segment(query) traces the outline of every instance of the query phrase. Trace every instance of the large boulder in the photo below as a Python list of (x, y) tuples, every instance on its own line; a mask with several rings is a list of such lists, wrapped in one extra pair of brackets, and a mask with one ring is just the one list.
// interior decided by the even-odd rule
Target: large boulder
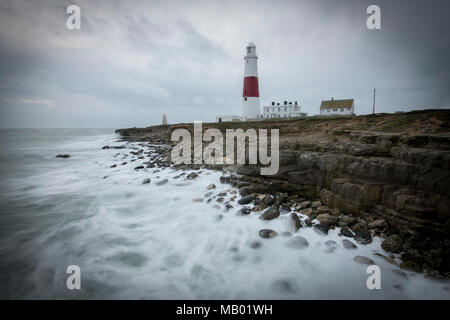
[(328, 213), (323, 213), (325, 214), (320, 214), (315, 218), (322, 223), (326, 223), (329, 225), (335, 225), (339, 220), (339, 218)]
[(358, 243), (363, 244), (368, 244), (372, 242), (372, 238), (371, 233), (367, 230), (360, 230), (356, 232), (355, 233), (354, 238)]
[(268, 208), (262, 215), (261, 213), (260, 219), (267, 220), (271, 220), (276, 218), (279, 217), (280, 213), (278, 209), (276, 208)]
[(398, 253), (402, 250), (403, 242), (401, 238), (397, 235), (396, 236), (395, 234), (388, 237), (382, 242), (381, 246), (384, 250), (389, 252)]

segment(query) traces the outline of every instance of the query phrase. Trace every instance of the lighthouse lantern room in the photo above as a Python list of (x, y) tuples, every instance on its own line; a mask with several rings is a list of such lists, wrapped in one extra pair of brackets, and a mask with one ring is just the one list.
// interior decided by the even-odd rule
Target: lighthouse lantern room
[(259, 92), (258, 78), (257, 63), (256, 47), (254, 43), (249, 43), (246, 48), (246, 53), (244, 57), (244, 74), (243, 97), (243, 101), (242, 116), (243, 120), (260, 119), (261, 117), (260, 113)]

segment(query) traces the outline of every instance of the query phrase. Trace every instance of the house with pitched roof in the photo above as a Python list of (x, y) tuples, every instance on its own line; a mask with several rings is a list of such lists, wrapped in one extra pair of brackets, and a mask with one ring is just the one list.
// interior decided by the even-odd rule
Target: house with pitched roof
[(350, 115), (354, 114), (354, 99), (348, 99), (336, 100), (333, 98), (330, 100), (325, 100), (321, 102), (320, 109), (320, 115)]

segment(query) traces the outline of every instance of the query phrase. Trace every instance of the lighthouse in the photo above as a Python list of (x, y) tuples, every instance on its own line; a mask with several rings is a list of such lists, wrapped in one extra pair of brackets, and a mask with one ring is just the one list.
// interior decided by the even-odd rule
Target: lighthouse
[(256, 47), (254, 43), (249, 43), (246, 48), (246, 53), (244, 57), (244, 74), (243, 95), (243, 99), (242, 116), (243, 120), (260, 119), (259, 87), (258, 82), (257, 62)]

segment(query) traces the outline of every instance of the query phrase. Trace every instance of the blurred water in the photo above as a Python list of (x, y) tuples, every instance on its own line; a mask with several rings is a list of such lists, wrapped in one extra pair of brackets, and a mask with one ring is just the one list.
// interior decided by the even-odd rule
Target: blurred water
[[(193, 198), (205, 197), (209, 183), (216, 183), (215, 194), (233, 188), (219, 183), (220, 172), (202, 170), (197, 179), (175, 178), (180, 172), (169, 169), (156, 169), (134, 170), (143, 160), (130, 161), (130, 148), (141, 147), (137, 144), (127, 144), (127, 149), (101, 149), (105, 145), (123, 145), (112, 130), (82, 129), (18, 129), (14, 130), (0, 130), (0, 298), (40, 299), (45, 298), (70, 299), (99, 298), (190, 299), (415, 299), (448, 299), (450, 295), (448, 282), (429, 280), (422, 275), (408, 272), (406, 278), (392, 272), (398, 268), (373, 255), (375, 251), (388, 255), (380, 247), (380, 239), (376, 238), (369, 246), (358, 245), (357, 251), (344, 249), (337, 230), (331, 230), (328, 237), (319, 236), (310, 228), (300, 229), (297, 233), (310, 241), (308, 248), (301, 250), (286, 247), (289, 238), (280, 236), (269, 240), (259, 238), (258, 231), (263, 228), (295, 232), (287, 212), (271, 222), (258, 219), (258, 213), (242, 216), (234, 215), (239, 206), (233, 202), (234, 208), (226, 212), (223, 203), (192, 202)], [(355, 263), (352, 258), (357, 255), (367, 256), (381, 267), (382, 290), (367, 290), (367, 266)], [(81, 290), (67, 290), (65, 269), (70, 265), (78, 265), (81, 269)], [(333, 253), (327, 253), (325, 242), (332, 239), (340, 245)], [(67, 159), (55, 158), (60, 153), (72, 155)], [(156, 183), (167, 178), (169, 182), (160, 186)], [(141, 184), (146, 177), (151, 179), (151, 184)], [(260, 242), (260, 247), (255, 248), (254, 241)], [(226, 200), (231, 196), (229, 191)]]

